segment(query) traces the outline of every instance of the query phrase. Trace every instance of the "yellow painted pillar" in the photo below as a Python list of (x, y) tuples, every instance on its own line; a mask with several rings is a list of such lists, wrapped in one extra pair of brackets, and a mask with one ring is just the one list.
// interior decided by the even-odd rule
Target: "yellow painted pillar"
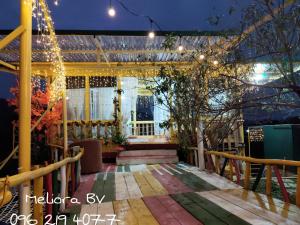
[(62, 102), (63, 100), (63, 139), (64, 153), (64, 157), (66, 157), (68, 152), (68, 135), (67, 118), (67, 103), (66, 94), (66, 90), (64, 90), (63, 95)]
[(90, 89), (89, 76), (86, 76), (85, 79), (85, 120), (88, 121), (90, 120)]
[[(120, 92), (118, 92), (118, 96), (119, 110), (121, 111), (117, 112), (118, 117), (119, 131), (120, 132), (122, 132), (122, 104), (121, 106), (122, 102), (122, 93)], [(118, 77), (117, 80), (117, 88), (118, 90), (122, 90), (122, 84), (121, 77)]]
[[(43, 204), (35, 203), (34, 202), (33, 218), (36, 222), (37, 220), (37, 225), (43, 225)], [(34, 180), (34, 188), (33, 186), (34, 195), (37, 199), (41, 197), (43, 197), (43, 177), (39, 177), (35, 179)], [(37, 169), (40, 167), (38, 166), (37, 166), (33, 169)]]
[[(19, 103), (19, 173), (25, 172), (31, 170), (31, 62), (32, 40), (32, 0), (21, 0), (20, 3), (21, 16), (20, 21), (25, 30), (21, 35), (20, 40), (20, 72), (19, 89), (20, 94)], [(20, 187), (19, 210), (20, 215), (28, 216), (31, 212), (30, 211), (30, 201), (26, 201), (26, 196), (30, 196), (30, 182), (24, 182)], [(22, 220), (21, 224), (26, 224), (28, 221)]]

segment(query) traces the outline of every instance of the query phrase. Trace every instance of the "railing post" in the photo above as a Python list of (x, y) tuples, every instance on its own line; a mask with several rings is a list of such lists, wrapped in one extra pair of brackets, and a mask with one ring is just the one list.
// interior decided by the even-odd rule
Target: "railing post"
[(300, 206), (300, 166), (298, 167), (297, 168), (297, 180), (296, 195), (296, 204), (299, 208)]
[(250, 183), (251, 167), (250, 162), (246, 162), (246, 165), (244, 179), (244, 189), (249, 189)]
[(62, 97), (63, 105), (63, 136), (64, 150), (64, 154), (63, 154), (65, 158), (67, 156), (68, 146), (68, 136), (67, 119), (67, 107), (66, 92), (64, 89), (63, 94), (63, 99)]
[[(36, 222), (37, 220), (37, 225), (43, 225), (43, 204), (40, 204), (35, 202), (34, 205), (33, 218)], [(43, 177), (39, 177), (35, 179), (34, 180), (34, 188), (33, 186), (34, 195), (36, 198), (37, 199), (41, 197), (43, 197)], [(36, 165), (34, 169), (38, 169), (40, 167)]]
[(278, 183), (282, 192), (283, 198), (285, 202), (289, 203), (289, 195), (287, 191), (283, 181), (279, 170), (277, 166), (273, 166), (274, 172), (277, 178)]
[[(61, 181), (60, 196), (63, 200), (66, 196), (66, 165), (65, 165), (60, 168), (61, 174)], [(65, 204), (62, 200), (62, 202), (60, 206), (60, 211), (64, 211), (65, 209)]]
[[(51, 201), (53, 197), (53, 190), (52, 177), (52, 173), (50, 173), (45, 176), (46, 190), (47, 195), (48, 193), (47, 202), (48, 202), (52, 202)], [(53, 208), (52, 204), (48, 203), (47, 203), (46, 208), (46, 215), (50, 215), (52, 218), (53, 209)], [(51, 220), (48, 222), (52, 222), (52, 219)]]
[[(31, 170), (31, 62), (32, 40), (32, 0), (21, 0), (20, 2), (21, 16), (20, 20), (21, 24), (25, 29), (21, 35), (20, 42), (20, 57), (19, 96), (19, 163), (19, 173), (25, 172)], [(30, 183), (29, 181), (20, 185), (19, 212), (20, 215), (28, 216), (30, 213), (30, 201), (26, 201), (26, 196), (30, 196)], [(21, 224), (26, 224), (28, 221), (22, 220)]]
[(271, 195), (272, 191), (272, 170), (271, 165), (267, 165), (266, 168), (266, 195)]
[(229, 172), (230, 180), (233, 181), (233, 166), (232, 159), (229, 159)]
[[(58, 196), (59, 191), (58, 180), (58, 170), (54, 170), (52, 174), (52, 182), (53, 194), (53, 198), (59, 197)], [(59, 208), (57, 204), (55, 204), (53, 205), (52, 218), (56, 218), (56, 217), (58, 213)]]

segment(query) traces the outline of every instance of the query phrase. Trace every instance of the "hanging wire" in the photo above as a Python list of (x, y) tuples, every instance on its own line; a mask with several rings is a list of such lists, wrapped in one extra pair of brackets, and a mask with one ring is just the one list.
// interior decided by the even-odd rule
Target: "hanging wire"
[(159, 30), (161, 31), (162, 29), (158, 22), (156, 21), (151, 17), (147, 15), (140, 14), (135, 11), (131, 9), (127, 6), (126, 5), (123, 1), (119, 0), (116, 0), (122, 8), (132, 15), (137, 17), (141, 17), (145, 18), (150, 21), (151, 28), (152, 30), (152, 25), (154, 24), (158, 29)]

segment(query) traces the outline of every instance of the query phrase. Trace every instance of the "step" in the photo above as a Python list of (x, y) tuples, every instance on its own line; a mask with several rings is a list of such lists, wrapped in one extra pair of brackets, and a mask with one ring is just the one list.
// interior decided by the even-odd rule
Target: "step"
[(137, 156), (133, 157), (117, 157), (116, 161), (117, 165), (128, 165), (145, 164), (151, 164), (170, 163), (177, 163), (179, 160), (177, 156), (140, 156)]
[(153, 150), (139, 150), (123, 151), (119, 153), (118, 157), (122, 157), (143, 156), (177, 156), (177, 150), (171, 149), (157, 149)]
[(130, 144), (125, 146), (126, 150), (148, 150), (165, 149), (170, 149), (175, 150), (173, 149), (178, 149), (178, 144), (162, 143), (147, 143), (149, 144), (143, 143), (137, 143), (135, 144)]

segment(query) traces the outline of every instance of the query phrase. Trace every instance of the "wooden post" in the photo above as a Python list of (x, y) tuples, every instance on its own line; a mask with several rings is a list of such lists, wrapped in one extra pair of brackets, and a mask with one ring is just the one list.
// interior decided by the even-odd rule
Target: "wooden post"
[(227, 158), (225, 158), (224, 161), (222, 168), (220, 172), (220, 176), (224, 176), (225, 170), (227, 164), (229, 159)]
[(90, 119), (90, 89), (89, 76), (86, 76), (85, 79), (85, 121), (89, 121)]
[(119, 131), (121, 134), (122, 132), (122, 92), (121, 94), (122, 86), (122, 82), (120, 77), (118, 77), (117, 80), (117, 89), (119, 90), (118, 94), (118, 98), (119, 110), (121, 111), (117, 112), (119, 111), (116, 112), (118, 117)]
[(198, 125), (197, 132), (197, 140), (198, 156), (198, 161), (199, 159), (198, 163), (199, 167), (200, 170), (204, 170), (205, 169), (204, 152), (203, 135), (203, 123), (201, 120)]
[(76, 178), (77, 184), (76, 182), (76, 187), (78, 187), (80, 183), (80, 179), (81, 171), (80, 164), (80, 160), (76, 162)]
[(256, 191), (258, 185), (260, 181), (264, 171), (265, 167), (264, 163), (263, 165), (262, 163), (258, 172), (257, 176), (252, 188), (252, 191)]
[[(58, 196), (59, 189), (58, 182), (58, 170), (54, 170), (52, 174), (52, 182), (53, 194), (53, 198), (59, 197)], [(53, 205), (52, 218), (56, 218), (57, 214), (58, 214), (59, 206), (56, 204)]]
[[(31, 65), (32, 37), (32, 0), (21, 0), (20, 2), (21, 16), (20, 20), (21, 24), (25, 29), (21, 35), (20, 40), (20, 65), (19, 88), (19, 155), (19, 173), (27, 172), (31, 170)], [(30, 201), (26, 201), (26, 196), (30, 196), (30, 183), (29, 181), (20, 185), (19, 210), (19, 214), (27, 217), (31, 213), (30, 206)], [(29, 222), (26, 220), (21, 220), (21, 225), (26, 224)]]
[[(48, 197), (47, 200), (49, 203), (52, 199), (53, 192), (52, 179), (52, 173), (50, 173), (45, 176), (46, 189), (46, 193), (48, 193)], [(50, 215), (52, 216), (53, 209), (52, 204), (46, 204), (46, 215)], [(49, 221), (52, 222), (52, 220)]]
[(289, 203), (289, 196), (283, 181), (280, 173), (278, 168), (276, 167), (278, 166), (273, 166), (273, 169), (275, 174), (277, 178), (277, 180), (281, 189), (284, 201), (288, 203)]
[(72, 183), (71, 188), (72, 191), (71, 192), (72, 197), (74, 195), (76, 188), (76, 183), (75, 168), (75, 162), (73, 163), (71, 163), (71, 185)]
[[(43, 204), (35, 203), (34, 202), (33, 219), (37, 221), (37, 225), (43, 225)], [(43, 197), (43, 177), (39, 177), (35, 179), (34, 180), (34, 188), (33, 186), (34, 196), (38, 199), (39, 197)], [(34, 169), (38, 169), (40, 167), (36, 165)]]
[(64, 139), (63, 137), (64, 143), (63, 141), (64, 145), (64, 157), (67, 157), (68, 147), (68, 135), (67, 118), (67, 106), (66, 93), (64, 89), (63, 94), (63, 99), (62, 97), (63, 105), (63, 135)]
[[(60, 169), (61, 175), (61, 185), (60, 192), (60, 196), (63, 200), (66, 196), (66, 166), (62, 166)], [(60, 211), (64, 211), (65, 209), (65, 204), (63, 201), (60, 206)]]
[(244, 187), (245, 189), (249, 189), (250, 183), (251, 167), (249, 162), (246, 162), (246, 165), (244, 179)]
[(229, 159), (229, 177), (232, 182), (233, 180), (233, 168), (232, 161), (233, 160)]
[(300, 167), (297, 167), (297, 181), (296, 196), (296, 204), (299, 208), (300, 206)]
[(271, 165), (267, 165), (266, 168), (266, 195), (271, 195), (272, 189), (272, 170)]
[(235, 159), (232, 159), (232, 163), (233, 163), (235, 170), (235, 174), (237, 179), (236, 183), (237, 181), (237, 184), (240, 184), (240, 170), (239, 165)]
[(218, 175), (220, 172), (220, 159), (219, 161), (220, 157), (219, 156), (215, 156), (215, 170)]

